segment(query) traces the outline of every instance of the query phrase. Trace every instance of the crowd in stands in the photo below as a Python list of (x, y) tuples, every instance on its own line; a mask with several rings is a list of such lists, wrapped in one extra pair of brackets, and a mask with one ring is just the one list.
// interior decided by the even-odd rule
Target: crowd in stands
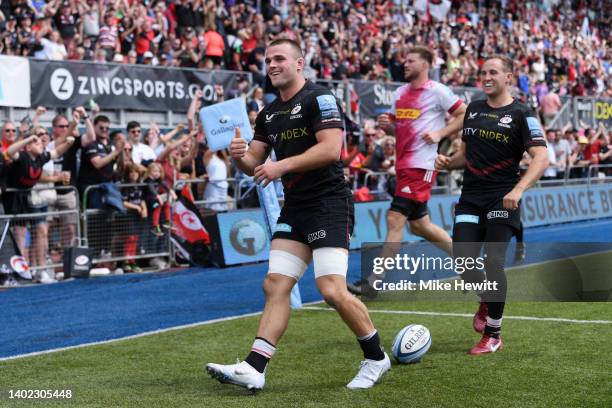
[[(609, 42), (612, 4), (604, 0), (555, 0), (533, 1), (505, 0), (440, 1), (436, 2), (398, 0), (352, 1), (280, 0), (265, 1), (203, 0), (154, 0), (141, 2), (129, 0), (0, 0), (0, 53), (58, 60), (81, 60), (198, 68), (220, 68), (252, 72), (261, 85), (265, 84), (263, 51), (266, 43), (281, 36), (298, 40), (306, 52), (306, 76), (329, 79), (364, 79), (403, 82), (403, 57), (408, 48), (416, 44), (428, 46), (435, 51), (434, 78), (452, 86), (479, 86), (478, 69), (487, 55), (498, 53), (508, 55), (521, 66), (519, 89), (538, 103), (551, 90), (558, 96), (612, 95)], [(558, 102), (551, 97), (543, 103), (549, 115)]]
[[(108, 208), (115, 183), (131, 185), (118, 191), (120, 204), (134, 218), (142, 218), (148, 224), (145, 233), (157, 237), (165, 236), (171, 227), (170, 204), (178, 198), (174, 189), (176, 181), (200, 179), (208, 182), (192, 183), (195, 200), (206, 200), (210, 209), (227, 210), (231, 204), (228, 195), (229, 160), (225, 151), (213, 152), (207, 149), (202, 127), (195, 116), (201, 102), (201, 91), (198, 90), (188, 114), (188, 124), (180, 124), (165, 134), (152, 122), (146, 130), (136, 121), (128, 122), (126, 129), (111, 129), (111, 121), (107, 116), (78, 107), (73, 110), (70, 119), (62, 112), (53, 117), (50, 130), (38, 123), (47, 110), (39, 106), (30, 122), (24, 120), (17, 125), (11, 121), (5, 121), (2, 125), (1, 177), (6, 188), (1, 196), (4, 212), (11, 215), (32, 214), (27, 218), (13, 222), (13, 232), (20, 251), (27, 255), (32, 266), (39, 267), (47, 264), (49, 221), (58, 224), (61, 236), (59, 242), (62, 247), (72, 246), (76, 232), (76, 225), (79, 221), (75, 214), (62, 214), (56, 218), (46, 216), (47, 212), (74, 211), (78, 208)], [(134, 236), (127, 235), (124, 249), (135, 255)], [(125, 264), (128, 270), (140, 270), (134, 261)], [(109, 238), (106, 248), (112, 246)], [(100, 184), (105, 188), (94, 188)]]

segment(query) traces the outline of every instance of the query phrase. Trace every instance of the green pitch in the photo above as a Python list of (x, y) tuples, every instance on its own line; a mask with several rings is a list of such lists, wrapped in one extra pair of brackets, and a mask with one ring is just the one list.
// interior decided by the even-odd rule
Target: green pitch
[[(0, 406), (153, 407), (404, 407), (612, 407), (612, 341), (612, 324), (586, 324), (505, 319), (503, 336), (507, 348), (493, 355), (476, 357), (466, 355), (467, 351), (480, 337), (471, 330), (471, 317), (390, 314), (382, 311), (371, 314), (387, 350), (398, 330), (410, 323), (423, 324), (431, 330), (433, 346), (420, 364), (395, 365), (379, 386), (367, 391), (349, 391), (343, 387), (356, 373), (362, 356), (356, 341), (335, 313), (321, 310), (301, 310), (293, 313), (288, 331), (268, 369), (266, 389), (254, 396), (239, 387), (220, 384), (207, 376), (202, 368), (206, 362), (231, 363), (243, 358), (250, 347), (257, 325), (258, 317), (249, 317), (113, 343), (10, 361), (0, 362), (1, 384)], [(556, 317), (581, 320), (612, 320), (612, 305), (608, 303), (509, 303), (506, 316)], [(465, 313), (474, 313), (475, 304), (463, 302), (414, 302), (410, 303), (376, 302), (369, 305), (373, 309)], [(69, 401), (12, 401), (7, 398), (9, 388), (30, 389), (71, 389), (74, 397)]]

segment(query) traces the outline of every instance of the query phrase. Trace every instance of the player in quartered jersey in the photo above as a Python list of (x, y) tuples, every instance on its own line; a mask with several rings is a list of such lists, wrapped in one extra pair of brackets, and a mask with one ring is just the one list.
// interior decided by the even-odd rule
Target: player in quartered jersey
[[(453, 257), (476, 258), (484, 245), (485, 273), (488, 281), (497, 283), (497, 289), (482, 293), (480, 306), (473, 320), (474, 329), (483, 334), (482, 339), (469, 352), (474, 355), (496, 352), (504, 346), (500, 336), (503, 311), (505, 305), (507, 285), (504, 264), (508, 243), (517, 232), (523, 234), (520, 219), (520, 202), (523, 192), (532, 186), (542, 175), (548, 164), (546, 145), (541, 127), (533, 111), (513, 98), (510, 93), (510, 84), (513, 79), (513, 61), (507, 57), (497, 55), (487, 58), (481, 70), (483, 89), (488, 99), (473, 102), (468, 106), (463, 127), (463, 145), (453, 157), (439, 155), (436, 161), (436, 169), (454, 169), (465, 168), (461, 196), (455, 210), (455, 218), (453, 232)], [(519, 163), (525, 150), (533, 158), (526, 173), (520, 178)], [(462, 278), (467, 281), (482, 281), (482, 270), (463, 271)]]
[[(402, 242), (404, 228), (407, 220), (412, 234), (425, 238), (450, 254), (452, 243), (451, 238), (445, 230), (431, 222), (427, 205), (436, 175), (434, 164), (437, 156), (438, 142), (461, 129), (466, 108), (464, 102), (446, 86), (429, 78), (428, 73), (433, 61), (432, 51), (422, 47), (414, 47), (408, 51), (404, 65), (406, 84), (396, 90), (391, 114), (380, 115), (378, 119), (380, 125), (396, 137), (396, 187), (393, 199), (387, 215), (387, 232), (382, 257), (394, 257), (397, 250), (397, 243)], [(358, 294), (375, 295), (365, 280), (348, 285), (351, 292)], [(451, 118), (447, 125), (445, 120), (447, 113)], [(379, 275), (371, 279), (381, 279)]]

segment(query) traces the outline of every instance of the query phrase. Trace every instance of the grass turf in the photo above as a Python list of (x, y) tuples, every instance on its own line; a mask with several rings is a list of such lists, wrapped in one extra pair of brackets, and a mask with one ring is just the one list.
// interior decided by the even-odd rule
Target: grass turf
[[(239, 387), (220, 384), (207, 376), (202, 368), (206, 362), (233, 363), (236, 358), (243, 358), (250, 347), (258, 322), (258, 317), (244, 318), (108, 344), (9, 361), (0, 362), (2, 377), (0, 406), (157, 407), (302, 407), (393, 406), (414, 405), (432, 407), (595, 407), (612, 406), (610, 363), (612, 355), (612, 324), (576, 324), (541, 321), (504, 320), (505, 350), (494, 355), (474, 357), (465, 353), (480, 337), (471, 330), (471, 319), (465, 317), (423, 316), (371, 313), (387, 349), (398, 330), (410, 323), (424, 324), (432, 332), (433, 346), (420, 364), (395, 365), (379, 386), (367, 391), (348, 391), (344, 386), (356, 373), (361, 353), (354, 338), (335, 313), (325, 311), (301, 310), (293, 313), (288, 330), (268, 370), (266, 389), (254, 396)], [(513, 315), (612, 320), (612, 306), (608, 303), (509, 303), (505, 315)], [(374, 302), (368, 305), (373, 309), (412, 310), (473, 313), (475, 304), (463, 302), (414, 302), (410, 303)], [(71, 401), (8, 401), (6, 390), (11, 388), (28, 389), (71, 389), (74, 396)]]

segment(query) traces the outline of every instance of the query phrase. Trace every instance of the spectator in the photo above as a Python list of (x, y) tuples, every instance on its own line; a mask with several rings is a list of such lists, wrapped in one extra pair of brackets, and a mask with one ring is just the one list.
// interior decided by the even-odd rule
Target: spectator
[(95, 0), (89, 0), (85, 1), (80, 1), (79, 4), (80, 13), (82, 17), (79, 29), (79, 38), (92, 38), (97, 39), (100, 33), (100, 19), (102, 14), (102, 10), (104, 6), (103, 3)]
[[(67, 58), (67, 53), (66, 48), (62, 42), (59, 31), (51, 29), (50, 20), (42, 20), (47, 23), (36, 33), (36, 40), (42, 47), (41, 51), (36, 51), (33, 55), (37, 58), (53, 60), (63, 60)], [(49, 39), (44, 37), (49, 34)]]
[[(47, 147), (48, 152), (65, 142), (69, 136), (76, 138), (64, 154), (54, 159), (54, 172), (62, 175), (61, 180), (56, 182), (57, 200), (51, 210), (60, 211), (73, 211), (78, 207), (76, 190), (67, 186), (77, 187), (78, 159), (84, 149), (90, 146), (95, 140), (95, 132), (92, 121), (83, 107), (78, 107), (74, 109), (71, 123), (63, 114), (56, 115), (52, 121), (52, 140)], [(76, 215), (67, 214), (59, 217), (61, 240), (63, 247), (72, 245), (72, 240), (76, 235), (76, 224), (79, 220)], [(82, 119), (85, 123), (86, 132), (82, 137), (79, 133), (77, 127)]]
[[(123, 204), (128, 211), (123, 220), (128, 224), (123, 226), (128, 232), (124, 242), (124, 256), (127, 258), (123, 266), (124, 272), (142, 272), (142, 270), (136, 263), (134, 258), (137, 254), (138, 243), (142, 225), (141, 219), (146, 219), (148, 216), (148, 211), (143, 192), (142, 186), (131, 186), (122, 188)], [(141, 182), (142, 171), (140, 167), (134, 163), (125, 168), (122, 181), (126, 184), (137, 184)]]
[(155, 160), (157, 156), (151, 147), (141, 142), (141, 138), (142, 132), (140, 122), (132, 121), (127, 124), (128, 139), (132, 147), (132, 159), (134, 163), (146, 167)]
[[(61, 182), (63, 178), (62, 174), (54, 170), (54, 163), (51, 159), (43, 165), (41, 175), (30, 194), (30, 204), (34, 212), (47, 213), (56, 205), (57, 199), (57, 193), (54, 187), (54, 182)], [(47, 220), (42, 221), (37, 224), (36, 234), (31, 235), (31, 247), (38, 249), (33, 252), (38, 254), (37, 265), (40, 266), (47, 264), (47, 256), (49, 247), (48, 242), (48, 225)], [(50, 141), (48, 131), (42, 126), (36, 125), (33, 127), (32, 134), (40, 138), (44, 151), (52, 151), (47, 149)], [(52, 269), (40, 269), (38, 273), (38, 280), (42, 283), (52, 283), (56, 281), (55, 276), (55, 271)]]
[[(118, 28), (118, 32), (120, 44), (120, 50), (122, 55), (129, 57), (133, 49), (135, 41), (137, 27), (136, 26), (133, 19), (129, 16), (124, 16), (120, 23)], [(129, 63), (135, 63), (135, 59), (136, 55), (134, 51), (134, 62)]]
[(218, 33), (213, 24), (208, 24), (205, 29), (204, 40), (207, 45), (205, 55), (206, 58), (212, 60), (215, 67), (222, 67), (223, 58), (225, 50), (225, 42), (222, 36)]
[[(161, 163), (151, 163), (147, 168), (144, 183), (147, 184), (145, 196), (148, 211), (151, 215), (151, 231), (155, 236), (160, 237), (164, 235), (160, 227), (167, 229), (171, 229), (170, 216), (170, 199), (174, 200), (178, 199), (171, 186), (166, 183), (163, 169)], [(163, 214), (163, 221), (161, 218)]]
[(554, 119), (562, 105), (561, 101), (558, 95), (553, 89), (541, 98), (540, 103), (542, 113), (542, 117), (544, 124), (544, 126), (548, 126), (553, 119)]
[(229, 160), (224, 151), (218, 151), (205, 156), (205, 160), (206, 172), (208, 180), (204, 193), (204, 200), (207, 202), (206, 207), (216, 211), (228, 211), (228, 192), (229, 184), (227, 180), (228, 176)]
[[(378, 132), (373, 128), (366, 128), (364, 132), (365, 140), (364, 149), (360, 151), (365, 157), (365, 158), (362, 164), (362, 169), (366, 169), (370, 172), (379, 172), (383, 171), (382, 164), (385, 159), (383, 148), (376, 142), (377, 134)], [(371, 190), (375, 189), (379, 180), (376, 176), (372, 177), (369, 177), (368, 186)]]
[(264, 102), (264, 92), (263, 88), (259, 87), (257, 87), (253, 92), (252, 98), (247, 105), (247, 109), (256, 111), (257, 113), (261, 111), (265, 105)]
[(557, 131), (555, 139), (554, 148), (556, 158), (555, 159), (557, 166), (557, 178), (564, 178), (568, 165), (569, 160), (572, 152), (572, 148), (566, 136), (567, 131)]
[(78, 33), (78, 27), (80, 24), (80, 15), (74, 3), (70, 2), (62, 2), (57, 13), (55, 13), (54, 22), (58, 30), (63, 41), (64, 46), (68, 47)]
[(544, 172), (540, 180), (553, 180), (557, 179), (557, 163), (556, 159), (555, 148), (556, 130), (552, 129), (548, 129), (546, 132), (546, 144), (548, 156), (549, 164), (548, 168)]
[(105, 55), (106, 61), (110, 61), (114, 54), (115, 49), (117, 49), (119, 32), (118, 28), (116, 24), (116, 20), (112, 13), (106, 13), (104, 17), (104, 23), (101, 27), (99, 31), (99, 35), (97, 43), (100, 49), (104, 51)]
[(114, 170), (113, 168), (117, 158), (125, 146), (125, 142), (119, 142), (114, 150), (109, 142), (109, 130), (110, 122), (109, 118), (103, 115), (98, 115), (93, 122), (96, 138), (95, 143), (93, 143), (83, 150), (80, 171), (78, 175), (78, 186), (80, 194), (87, 201), (87, 208), (100, 208), (102, 205), (101, 190), (93, 187), (85, 198), (84, 194), (87, 187), (107, 182), (113, 181)]
[[(11, 163), (8, 170), (7, 187), (19, 190), (12, 192), (5, 192), (2, 196), (5, 212), (9, 214), (34, 214), (47, 211), (45, 207), (36, 202), (32, 203), (31, 189), (38, 181), (42, 174), (42, 168), (45, 163), (63, 154), (75, 140), (70, 138), (50, 152), (45, 151), (42, 142), (38, 136), (33, 135), (13, 143), (6, 151), (5, 157), (10, 159)], [(13, 222), (15, 239), (18, 247), (22, 254), (26, 253), (25, 241), (28, 224), (34, 227), (33, 234), (42, 239), (33, 239), (34, 247), (30, 255), (30, 264), (37, 266), (46, 265), (46, 241), (43, 236), (46, 226), (46, 216), (34, 216), (29, 219), (20, 220)], [(24, 151), (20, 152), (23, 147)]]
[(4, 121), (2, 128), (2, 137), (1, 142), (2, 152), (6, 152), (8, 148), (15, 142), (17, 135), (17, 129), (14, 123), (10, 121)]
[(601, 145), (599, 155), (599, 161), (601, 168), (600, 172), (605, 176), (610, 177), (612, 174), (612, 150), (610, 147), (610, 138), (611, 132), (608, 132), (608, 134), (602, 133), (600, 137)]
[(578, 146), (578, 150), (573, 153), (570, 157), (569, 164), (571, 168), (570, 171), (570, 178), (583, 178), (587, 177), (588, 173), (588, 169), (591, 164), (591, 160), (586, 159), (587, 150), (589, 143), (587, 137), (583, 136), (579, 136), (577, 140)]

